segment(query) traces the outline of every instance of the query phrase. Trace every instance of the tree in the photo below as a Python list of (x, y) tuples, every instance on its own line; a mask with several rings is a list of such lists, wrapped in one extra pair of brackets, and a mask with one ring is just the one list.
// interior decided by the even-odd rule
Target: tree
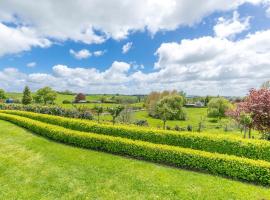
[(210, 96), (207, 95), (204, 100), (204, 105), (207, 106), (208, 106), (208, 104), (210, 100)]
[(122, 123), (128, 124), (132, 123), (133, 119), (133, 110), (127, 103), (125, 106), (124, 104), (124, 108), (121, 112), (118, 118), (118, 121)]
[(31, 104), (32, 100), (31, 92), (29, 87), (27, 86), (25, 86), (23, 93), (22, 104), (26, 105)]
[(98, 117), (98, 124), (100, 121), (100, 116), (103, 112), (104, 110), (102, 106), (95, 106), (93, 109), (97, 115)]
[(6, 94), (4, 90), (2, 89), (0, 89), (0, 99), (3, 99), (1, 100), (6, 99)]
[(257, 89), (251, 89), (248, 96), (240, 103), (238, 103), (236, 109), (232, 110), (229, 114), (235, 118), (233, 119), (238, 119), (241, 113), (249, 114), (252, 119), (252, 123), (250, 126), (255, 129), (259, 131), (262, 134), (263, 138), (270, 139), (270, 89), (264, 88), (256, 90)]
[(77, 103), (81, 101), (85, 101), (86, 100), (86, 96), (82, 93), (78, 93), (75, 98), (75, 102)]
[(119, 105), (119, 106), (108, 108), (108, 111), (111, 115), (113, 119), (112, 121), (114, 125), (116, 121), (116, 119), (120, 114), (124, 108), (124, 107)]
[(240, 124), (244, 127), (244, 138), (246, 138), (246, 135), (248, 129), (249, 131), (249, 138), (251, 138), (251, 134), (252, 122), (251, 114), (243, 113), (241, 113), (240, 116), (240, 121), (239, 119)]
[(220, 119), (225, 116), (226, 111), (228, 111), (231, 107), (232, 109), (232, 104), (226, 99), (222, 97), (217, 97), (219, 98), (214, 98), (209, 101), (208, 106), (208, 116), (211, 117), (218, 117), (216, 118)]
[(38, 103), (42, 103), (46, 104), (50, 103), (53, 104), (57, 96), (57, 92), (52, 89), (53, 88), (47, 87), (45, 87), (40, 89), (36, 92), (36, 96), (34, 98), (37, 104)]
[[(166, 91), (166, 90), (162, 92), (151, 92), (147, 97), (145, 101), (145, 105), (149, 115), (153, 117), (157, 118), (158, 116), (156, 112), (156, 107), (158, 102), (163, 98), (167, 96), (179, 96), (179, 92), (175, 91), (177, 90), (170, 91)], [(186, 95), (182, 92), (181, 93), (182, 95)], [(182, 97), (183, 99), (184, 101), (184, 97)]]
[(163, 122), (163, 129), (165, 129), (167, 120), (179, 119), (183, 119), (183, 115), (185, 119), (185, 114), (183, 110), (183, 97), (176, 95), (172, 96), (167, 96), (163, 98), (157, 103), (156, 112), (158, 116)]

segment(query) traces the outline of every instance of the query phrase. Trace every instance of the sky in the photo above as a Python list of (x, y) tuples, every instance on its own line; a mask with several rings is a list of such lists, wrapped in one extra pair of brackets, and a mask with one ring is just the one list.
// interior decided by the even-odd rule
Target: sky
[(116, 93), (127, 94), (146, 94), (152, 91), (173, 90), (181, 90), (190, 95), (212, 95), (241, 96), (247, 94), (249, 89), (259, 87), (265, 81), (270, 79), (270, 0), (172, 0), (76, 0), (57, 1), (51, 0), (38, 1), (34, 0), (0, 0), (0, 88), (10, 92), (21, 92), (27, 84), (33, 91), (45, 86), (49, 86), (58, 91), (70, 90), (74, 92), (82, 92), (90, 94)]

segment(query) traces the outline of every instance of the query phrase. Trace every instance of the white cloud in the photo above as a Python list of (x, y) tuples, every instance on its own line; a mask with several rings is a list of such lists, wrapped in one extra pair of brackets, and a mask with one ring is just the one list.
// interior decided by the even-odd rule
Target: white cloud
[(71, 55), (72, 55), (77, 59), (84, 59), (88, 58), (92, 55), (90, 51), (86, 49), (84, 49), (77, 51), (77, 52), (72, 49), (69, 50), (69, 51)]
[[(191, 40), (184, 40), (179, 43), (165, 43), (160, 46), (156, 53), (159, 58), (155, 65), (159, 71), (151, 74), (151, 76), (147, 76), (146, 80), (155, 82), (156, 80), (160, 80), (160, 83), (168, 84), (172, 85), (177, 83), (187, 85), (186, 89), (193, 93), (236, 94), (234, 95), (245, 94), (249, 88), (258, 86), (265, 80), (269, 79), (270, 75), (270, 60), (268, 59), (270, 55), (270, 30), (266, 30), (250, 34), (244, 39), (237, 41), (231, 41), (225, 38), (211, 37), (203, 37)], [(143, 76), (139, 76), (138, 77), (143, 78)]]
[(33, 68), (34, 67), (37, 65), (36, 62), (29, 62), (31, 63), (27, 63), (27, 67)]
[(123, 45), (122, 49), (122, 53), (125, 54), (132, 48), (133, 43), (131, 42), (126, 43), (125, 45)]
[(239, 15), (237, 11), (234, 11), (233, 16), (231, 19), (226, 19), (222, 17), (221, 16), (218, 20), (218, 23), (213, 27), (216, 36), (222, 38), (228, 38), (233, 37), (237, 34), (249, 29), (250, 25), (249, 23), (250, 19), (250, 17), (246, 17), (242, 19), (239, 18)]
[(106, 50), (101, 50), (97, 51), (95, 51), (94, 50), (93, 55), (97, 57), (104, 55), (106, 52)]
[(195, 94), (204, 95), (209, 94), (218, 95), (245, 95), (250, 88), (259, 86), (270, 77), (270, 30), (266, 30), (250, 34), (238, 41), (233, 41), (225, 38), (213, 37), (202, 37), (191, 40), (183, 40), (179, 43), (164, 43), (157, 49), (156, 54), (159, 58), (155, 64), (155, 71), (147, 73), (136, 67), (136, 63), (128, 63), (116, 61), (107, 69), (102, 71), (92, 67), (88, 68), (77, 67), (73, 68), (65, 65), (57, 65), (53, 67), (53, 73), (49, 74), (43, 74), (37, 73), (29, 74), (25, 74), (13, 68), (4, 69), (0, 74), (0, 88), (4, 88), (10, 91), (18, 91), (22, 90), (24, 85), (28, 85), (35, 89), (47, 85), (59, 90), (69, 89), (75, 91), (81, 91), (89, 93), (124, 93), (128, 94), (143, 93), (147, 93), (153, 90), (175, 89), (184, 90), (190, 94)]
[(30, 50), (33, 47), (39, 47), (43, 48), (51, 46), (51, 42), (47, 39), (42, 38), (38, 36), (38, 35), (34, 29), (23, 26), (20, 26), (15, 28), (4, 25), (6, 24), (0, 23), (0, 57), (7, 54), (20, 53), (18, 52), (26, 51)]
[[(199, 22), (206, 16), (216, 11), (226, 11), (235, 9), (239, 6), (247, 2), (257, 4), (267, 0), (222, 0), (210, 1), (200, 0), (196, 1), (196, 6), (194, 6), (194, 2), (182, 0), (139, 0), (135, 1), (131, 0), (124, 1), (120, 0), (113, 0), (107, 1), (103, 0), (83, 0), (71, 1), (73, 0), (61, 1), (47, 0), (42, 2), (34, 0), (20, 1), (22, 0), (5, 0), (0, 2), (0, 38), (1, 46), (6, 47), (0, 49), (0, 55), (19, 52), (29, 50), (34, 46), (43, 47), (49, 45), (49, 40), (54, 41), (62, 41), (71, 40), (88, 44), (97, 43), (101, 43), (110, 38), (118, 40), (126, 38), (131, 32), (148, 30), (152, 35), (159, 31), (163, 31), (174, 30), (180, 26), (186, 25), (191, 26)], [(9, 24), (13, 24), (13, 27), (4, 25), (3, 23)], [(14, 38), (9, 36), (14, 34)], [(26, 25), (21, 27), (20, 25)]]

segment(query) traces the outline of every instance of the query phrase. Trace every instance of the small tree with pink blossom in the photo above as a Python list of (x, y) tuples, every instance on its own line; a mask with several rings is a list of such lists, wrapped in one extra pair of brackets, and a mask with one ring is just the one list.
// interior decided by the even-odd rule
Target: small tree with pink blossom
[[(270, 139), (270, 89), (264, 88), (256, 90), (257, 89), (251, 89), (248, 96), (243, 100), (243, 102), (237, 104), (236, 109), (230, 111), (226, 114), (232, 117), (238, 122), (243, 125), (244, 124), (240, 122), (249, 122), (248, 125), (249, 129), (253, 128), (261, 133), (264, 138), (269, 139)], [(249, 117), (251, 118), (250, 122), (249, 120), (243, 120), (244, 116)]]

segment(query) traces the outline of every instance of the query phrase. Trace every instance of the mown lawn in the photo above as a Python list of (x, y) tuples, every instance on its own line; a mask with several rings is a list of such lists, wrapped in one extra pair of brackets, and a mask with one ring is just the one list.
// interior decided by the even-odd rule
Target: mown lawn
[(270, 199), (270, 189), (206, 174), (177, 169), (113, 155), (69, 146), (53, 142), (33, 134), (8, 122), (0, 121), (0, 199), (112, 199), (205, 199), (209, 200), (213, 199), (256, 199), (260, 200), (265, 199)]

